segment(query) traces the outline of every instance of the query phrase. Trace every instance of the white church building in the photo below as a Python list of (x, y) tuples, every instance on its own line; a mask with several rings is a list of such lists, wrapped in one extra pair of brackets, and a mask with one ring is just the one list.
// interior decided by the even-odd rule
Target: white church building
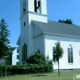
[(21, 29), (20, 34), (17, 44), (19, 45), (19, 64), (22, 64), (26, 62), (27, 57), (33, 54), (37, 51), (38, 51), (39, 49), (40, 53), (44, 54), (45, 57), (49, 56), (49, 59), (52, 60), (53, 60), (53, 65), (54, 69), (58, 69), (58, 64), (56, 60), (55, 61), (54, 52), (54, 48), (56, 44), (57, 41), (59, 41), (62, 48), (63, 48), (64, 54), (63, 52), (63, 56), (60, 60), (60, 69), (79, 69), (80, 67), (80, 26), (73, 25), (67, 24), (62, 23), (48, 20), (47, 9), (47, 0), (20, 0), (20, 31)]

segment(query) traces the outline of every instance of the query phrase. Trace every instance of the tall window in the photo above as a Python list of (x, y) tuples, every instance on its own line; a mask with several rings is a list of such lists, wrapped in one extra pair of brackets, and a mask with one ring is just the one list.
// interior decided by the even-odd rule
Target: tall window
[(34, 0), (34, 10), (35, 12), (39, 12), (40, 14), (41, 10), (41, 4), (40, 0)]
[(23, 4), (23, 15), (26, 11), (26, 1), (24, 1)]
[(34, 0), (34, 11), (37, 12), (37, 2), (38, 1)]
[(73, 49), (71, 45), (69, 45), (68, 50), (68, 63), (73, 63)]
[(79, 50), (79, 65), (80, 63), (80, 48)]
[(26, 62), (27, 58), (27, 46), (24, 42), (24, 45), (22, 47), (22, 59), (23, 63)]
[(53, 49), (53, 60), (55, 63), (59, 60), (56, 60), (55, 48), (54, 46)]

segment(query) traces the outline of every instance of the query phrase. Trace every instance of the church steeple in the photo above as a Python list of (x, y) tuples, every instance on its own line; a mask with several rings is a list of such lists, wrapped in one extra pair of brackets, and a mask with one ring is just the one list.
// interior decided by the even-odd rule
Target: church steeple
[[(31, 55), (31, 54), (35, 53), (36, 49), (35, 51), (35, 40), (33, 38), (35, 34), (35, 30), (34, 26), (32, 22), (32, 20), (46, 23), (48, 22), (47, 17), (47, 5), (46, 4), (47, 0), (20, 0), (20, 29), (21, 33), (20, 34), (20, 62), (23, 63), (25, 59), (26, 62), (26, 57)], [(27, 56), (24, 56), (25, 55)]]
[(47, 1), (48, 0), (20, 0), (20, 17), (21, 17), (25, 14), (31, 13), (29, 14), (33, 13), (32, 14), (37, 16), (37, 15), (42, 17), (43, 16), (44, 17), (45, 15), (47, 20), (47, 3), (46, 5)]

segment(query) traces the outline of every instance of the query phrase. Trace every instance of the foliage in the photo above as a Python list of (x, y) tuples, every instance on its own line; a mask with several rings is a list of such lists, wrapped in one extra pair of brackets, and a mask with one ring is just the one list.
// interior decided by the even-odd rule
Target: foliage
[(55, 52), (55, 57), (58, 62), (58, 73), (60, 77), (60, 75), (59, 64), (59, 60), (63, 55), (63, 50), (61, 46), (60, 47), (60, 42), (58, 41), (56, 45)]
[(7, 25), (4, 19), (3, 18), (0, 22), (0, 58), (4, 55), (8, 53), (8, 49), (10, 42), (8, 38), (10, 33), (7, 29)]
[[(40, 73), (46, 73), (54, 71), (53, 70), (53, 68), (52, 61), (51, 61), (47, 58), (46, 60), (44, 56), (44, 55), (41, 54), (40, 51), (37, 51), (35, 54), (30, 56), (27, 61), (29, 63), (27, 65), (23, 65), (19, 66), (21, 65), (12, 66), (8, 65), (7, 68), (7, 75), (21, 74), (27, 74)], [(0, 76), (3, 76), (5, 71), (5, 66), (0, 66), (0, 73), (1, 71)]]
[(71, 20), (71, 19), (62, 20), (60, 19), (59, 18), (58, 22), (70, 24), (74, 24), (73, 23)]
[[(35, 54), (30, 56), (27, 60), (28, 64), (26, 65), (18, 66), (20, 65), (14, 66), (12, 66), (8, 65), (7, 68), (7, 75), (21, 74), (28, 74), (41, 73), (46, 73), (54, 71), (53, 70), (52, 61), (51, 61), (47, 59), (45, 59), (44, 55), (41, 54), (40, 51), (37, 51)], [(3, 76), (5, 71), (4, 72), (5, 68), (6, 67), (2, 66), (0, 68), (0, 73), (1, 71), (0, 76)]]
[(43, 54), (42, 54), (38, 51), (33, 55), (32, 55), (27, 59), (27, 63), (30, 64), (45, 64), (46, 62), (46, 60)]
[[(34, 65), (35, 64), (38, 65), (38, 68), (35, 67), (34, 71), (33, 71), (35, 73), (34, 71), (36, 70), (37, 73), (41, 71), (43, 74), (44, 72), (50, 72), (50, 71), (53, 71), (52, 61), (49, 60), (48, 58), (45, 58), (45, 56), (43, 54), (41, 54), (39, 50), (34, 55), (32, 55), (27, 59), (27, 62), (29, 65)], [(33, 69), (32, 70), (33, 70)]]
[[(51, 62), (48, 62), (50, 63), (43, 65), (45, 64), (33, 64), (18, 66), (20, 65), (15, 66), (7, 65), (7, 75), (11, 75), (20, 74), (28, 74), (41, 73), (45, 73), (52, 72)], [(0, 66), (0, 76), (4, 76), (5, 75), (4, 71), (5, 73), (5, 66)]]
[(63, 55), (63, 50), (61, 46), (60, 47), (60, 42), (58, 41), (56, 45), (55, 52), (56, 58), (57, 60), (61, 58)]

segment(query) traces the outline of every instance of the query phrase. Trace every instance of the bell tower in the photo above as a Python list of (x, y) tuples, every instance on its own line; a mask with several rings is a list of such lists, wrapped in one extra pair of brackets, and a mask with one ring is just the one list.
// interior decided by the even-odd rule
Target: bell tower
[(20, 63), (22, 63), (26, 61), (26, 57), (31, 55), (31, 54), (35, 53), (34, 46), (34, 41), (33, 37), (34, 35), (33, 36), (34, 31), (33, 30), (33, 26), (31, 22), (32, 20), (46, 23), (48, 22), (47, 17), (47, 0), (20, 0)]
[[(37, 18), (38, 15), (39, 16), (43, 18), (46, 18), (45, 20), (46, 20), (45, 22), (47, 22), (47, 7), (47, 0), (20, 0), (20, 18), (21, 18), (25, 15), (23, 14), (29, 15), (27, 14), (31, 14), (35, 16), (37, 16), (35, 18)], [(33, 16), (32, 19), (33, 20), (34, 20)], [(37, 20), (39, 19), (35, 19)], [(42, 21), (42, 20), (41, 19), (41, 21)]]

